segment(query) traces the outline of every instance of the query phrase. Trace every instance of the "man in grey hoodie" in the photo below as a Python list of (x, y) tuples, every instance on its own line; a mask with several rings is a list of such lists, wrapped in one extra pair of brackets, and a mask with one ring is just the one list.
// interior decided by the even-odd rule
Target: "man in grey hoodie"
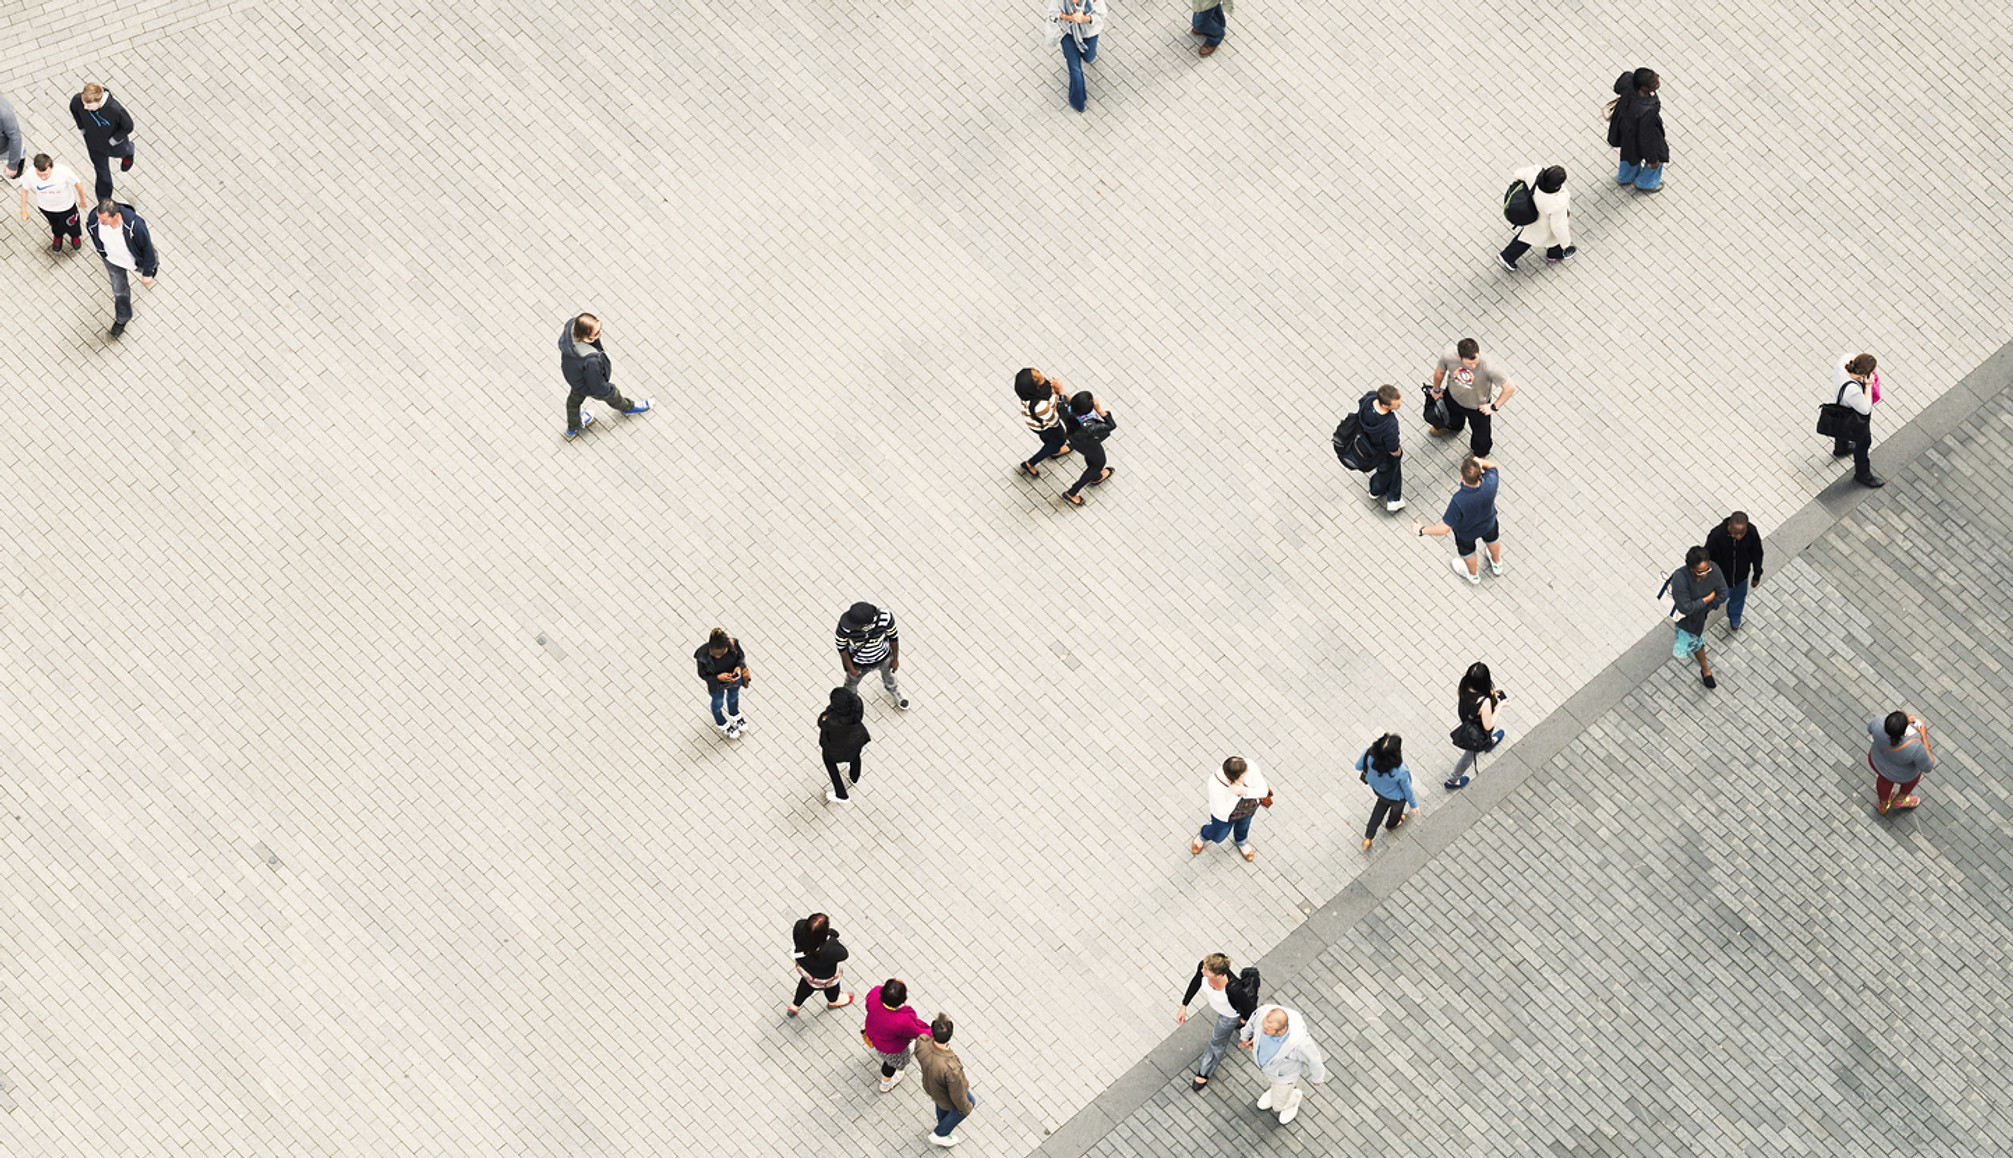
[(1257, 1108), (1276, 1111), (1281, 1125), (1287, 1124), (1296, 1116), (1304, 1096), (1297, 1083), (1303, 1075), (1315, 1086), (1326, 1083), (1327, 1074), (1322, 1053), (1307, 1031), (1302, 1015), (1277, 1004), (1267, 1004), (1259, 1007), (1246, 1022), (1240, 1034), (1239, 1048), (1251, 1051), (1254, 1061), (1270, 1082), (1267, 1092), (1257, 1100)]
[(604, 402), (623, 415), (636, 415), (648, 411), (652, 405), (650, 400), (631, 402), (610, 384), (612, 365), (601, 344), (601, 323), (593, 314), (582, 313), (571, 319), (563, 329), (558, 343), (563, 375), (569, 387), (565, 438), (574, 439), (594, 420), (591, 412), (583, 417), (581, 407), (584, 400), (591, 397)]
[(0, 157), (4, 157), (4, 175), (9, 181), (22, 177), (25, 151), (25, 140), (13, 108), (4, 96), (0, 96)]
[(1726, 579), (1703, 546), (1694, 546), (1687, 551), (1685, 565), (1672, 573), (1666, 585), (1674, 600), (1676, 613), (1682, 617), (1677, 621), (1673, 655), (1679, 659), (1696, 656), (1704, 684), (1709, 690), (1717, 687), (1703, 644), (1703, 634), (1710, 613), (1725, 605), (1729, 591)]

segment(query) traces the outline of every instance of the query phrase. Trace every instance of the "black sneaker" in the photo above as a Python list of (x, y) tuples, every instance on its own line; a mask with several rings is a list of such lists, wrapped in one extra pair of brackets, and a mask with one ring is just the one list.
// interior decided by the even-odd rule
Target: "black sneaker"
[(1868, 488), (1876, 489), (1885, 486), (1885, 480), (1871, 474), (1862, 476), (1857, 475), (1853, 478), (1855, 483)]
[(121, 336), (125, 329), (127, 324), (125, 321), (115, 321), (110, 328), (109, 332), (109, 336), (115, 338)]
[(1500, 253), (1499, 252), (1498, 257), (1499, 264), (1508, 271), (1512, 272), (1516, 272), (1518, 267), (1515, 261)]

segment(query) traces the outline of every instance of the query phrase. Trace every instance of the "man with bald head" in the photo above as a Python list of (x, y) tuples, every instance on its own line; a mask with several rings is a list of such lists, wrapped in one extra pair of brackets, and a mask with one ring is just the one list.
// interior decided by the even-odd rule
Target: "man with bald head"
[(1297, 1083), (1303, 1075), (1315, 1087), (1325, 1083), (1327, 1076), (1322, 1053), (1312, 1040), (1300, 1014), (1277, 1004), (1267, 1004), (1259, 1007), (1247, 1021), (1240, 1035), (1239, 1048), (1250, 1051), (1254, 1060), (1270, 1083), (1268, 1090), (1256, 1103), (1258, 1108), (1277, 1112), (1280, 1124), (1287, 1124), (1296, 1116), (1304, 1096)]

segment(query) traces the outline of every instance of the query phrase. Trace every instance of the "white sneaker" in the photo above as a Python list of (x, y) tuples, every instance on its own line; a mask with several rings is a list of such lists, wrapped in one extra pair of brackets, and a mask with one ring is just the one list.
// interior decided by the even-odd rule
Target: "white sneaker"
[(1257, 1100), (1256, 1107), (1262, 1110), (1270, 1110), (1272, 1103), (1272, 1097), (1270, 1089)]
[(1389, 512), (1394, 513), (1403, 510), (1407, 505), (1406, 501), (1401, 499), (1385, 501), (1385, 509)]
[(884, 1093), (891, 1091), (894, 1087), (900, 1083), (905, 1076), (907, 1070), (899, 1070), (890, 1078), (882, 1079), (880, 1083), (880, 1091)]
[(1461, 557), (1456, 556), (1452, 561), (1452, 568), (1459, 577), (1472, 585), (1480, 585), (1480, 572), (1470, 574), (1466, 561)]
[(731, 740), (737, 738), (730, 720), (730, 723), (725, 725), (714, 725), (716, 731), (724, 738)]
[(1492, 558), (1489, 562), (1489, 568), (1492, 576), (1501, 576), (1504, 572), (1505, 568), (1503, 563)]
[(897, 708), (904, 711), (909, 710), (910, 706), (910, 700), (905, 696), (897, 696), (895, 703)]
[[(841, 797), (835, 792), (827, 790), (826, 798), (829, 802), (841, 804), (848, 804), (851, 802), (850, 797)], [(889, 1087), (884, 1086), (884, 1090)]]
[(747, 732), (751, 727), (744, 716), (736, 715), (730, 719), (730, 724), (738, 734)]
[(931, 1132), (929, 1139), (932, 1145), (946, 1148), (958, 1145), (961, 1140), (954, 1134), (947, 1136), (941, 1136)]
[(1290, 1123), (1296, 1116), (1300, 1107), (1298, 1101), (1279, 1113), (1278, 1122), (1282, 1125)]

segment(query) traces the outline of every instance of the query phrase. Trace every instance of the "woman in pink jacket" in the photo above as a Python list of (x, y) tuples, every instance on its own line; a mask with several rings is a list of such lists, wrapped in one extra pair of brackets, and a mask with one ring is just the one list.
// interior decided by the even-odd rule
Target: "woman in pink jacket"
[(861, 1035), (863, 1040), (881, 1054), (881, 1092), (888, 1092), (902, 1079), (911, 1058), (911, 1044), (915, 1039), (930, 1034), (930, 1027), (906, 1004), (907, 994), (906, 984), (900, 978), (891, 978), (867, 994), (865, 1022)]

